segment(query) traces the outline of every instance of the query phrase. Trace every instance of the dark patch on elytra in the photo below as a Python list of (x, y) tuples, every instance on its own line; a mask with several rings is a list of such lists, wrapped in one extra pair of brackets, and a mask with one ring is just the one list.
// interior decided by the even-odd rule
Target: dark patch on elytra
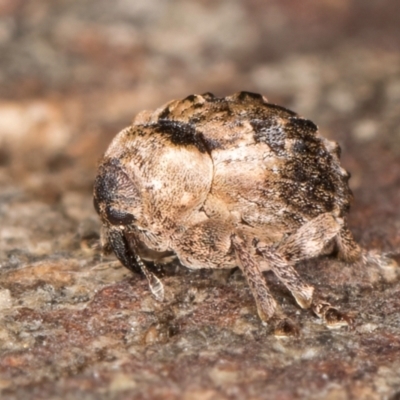
[(171, 112), (169, 108), (169, 106), (168, 106), (159, 114), (158, 118), (161, 120), (167, 119), (169, 116)]
[(267, 119), (263, 120), (259, 119), (255, 119), (249, 122), (254, 130), (254, 139), (256, 143), (263, 142), (267, 144), (275, 154), (279, 155), (283, 155), (285, 147), (285, 142), (286, 136), (285, 132), (283, 128), (276, 120), (272, 119)]
[(300, 154), (306, 154), (308, 149), (306, 142), (300, 139), (298, 140), (296, 140), (292, 148), (293, 150), (293, 152)]
[(188, 95), (185, 99), (184, 97), (183, 102), (187, 101), (192, 102), (194, 102), (197, 96), (193, 94), (190, 95)]
[[(345, 177), (339, 177), (333, 172), (335, 160), (321, 141), (315, 134), (319, 128), (311, 121), (300, 117), (295, 113), (283, 107), (265, 102), (261, 95), (248, 92), (241, 92), (235, 96), (237, 100), (244, 102), (249, 101), (249, 108), (246, 113), (251, 116), (250, 122), (254, 131), (254, 139), (256, 143), (262, 142), (267, 144), (272, 151), (278, 156), (288, 157), (285, 163), (285, 168), (281, 169), (280, 196), (284, 202), (293, 213), (303, 213), (311, 217), (315, 217), (322, 212), (329, 212), (337, 205), (341, 205), (344, 209), (348, 209), (348, 201), (349, 191), (346, 187)], [(227, 101), (212, 97), (212, 101), (218, 106), (213, 110), (230, 112)], [(252, 103), (261, 101), (265, 104), (260, 107), (254, 107)], [(293, 144), (291, 149), (285, 148), (288, 139)], [(207, 147), (212, 150), (213, 144), (207, 142)]]
[(154, 127), (156, 131), (164, 135), (170, 139), (173, 144), (181, 146), (194, 146), (202, 153), (207, 152), (207, 148), (204, 141), (204, 138), (201, 132), (197, 132), (194, 125), (187, 123), (179, 121), (167, 120), (163, 119), (159, 119)]
[(292, 209), (305, 214), (311, 217), (315, 217), (322, 212), (328, 212), (332, 211), (335, 205), (340, 205), (340, 209), (348, 209), (349, 205), (349, 190), (347, 186), (345, 177), (337, 176), (335, 165), (336, 161), (325, 147), (322, 141), (314, 135), (316, 128), (314, 124), (309, 124), (307, 120), (297, 119), (293, 126), (291, 123), (292, 132), (301, 133), (297, 137), (292, 147), (293, 152), (281, 170), (281, 176), (280, 191), (282, 200)]
[(307, 119), (296, 117), (293, 117), (289, 118), (289, 124), (287, 125), (294, 127), (295, 130), (299, 132), (304, 133), (314, 134), (318, 129), (318, 127), (311, 121)]
[(223, 146), (221, 142), (216, 140), (210, 139), (206, 139), (207, 147), (209, 151), (213, 151), (213, 150), (222, 148)]
[(312, 218), (323, 212), (330, 212), (334, 207), (336, 198), (334, 193), (325, 191), (321, 188), (316, 187), (307, 182), (298, 182), (289, 180), (280, 182), (280, 188), (281, 198), (286, 203), (288, 207), (296, 213), (300, 213), (304, 215), (307, 215)]

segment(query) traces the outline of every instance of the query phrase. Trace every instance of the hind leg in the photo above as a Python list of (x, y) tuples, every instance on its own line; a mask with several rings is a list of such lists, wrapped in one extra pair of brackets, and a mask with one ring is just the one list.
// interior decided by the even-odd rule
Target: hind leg
[[(292, 265), (300, 261), (320, 256), (326, 248), (333, 240), (337, 240), (343, 230), (344, 220), (329, 213), (324, 213), (301, 226), (297, 231), (285, 238), (277, 245), (276, 250), (284, 259)], [(343, 247), (343, 251), (344, 256), (348, 256), (350, 248), (352, 236), (348, 236), (346, 241), (342, 241), (339, 245)], [(352, 234), (346, 229), (349, 235)], [(344, 243), (348, 247), (344, 247)], [(357, 246), (353, 239), (354, 244)]]
[(305, 308), (311, 304), (312, 290), (309, 289), (308, 285), (304, 284), (298, 274), (293, 267), (299, 261), (319, 256), (330, 242), (337, 236), (341, 229), (343, 222), (340, 218), (335, 218), (332, 214), (326, 213), (320, 215), (302, 226), (295, 232), (281, 241), (278, 245), (272, 246), (257, 246), (257, 249), (268, 263), (268, 267), (272, 269), (277, 276), (288, 288), (293, 294), (301, 307)]
[[(340, 243), (339, 251), (342, 251), (348, 259), (355, 254), (354, 248), (358, 248), (351, 236), (345, 236), (348, 240), (344, 241), (340, 235), (342, 231), (344, 222), (341, 218), (337, 218), (331, 214), (328, 213), (320, 215), (302, 226), (293, 234), (285, 238), (276, 246), (257, 246), (259, 252), (268, 263), (268, 265), (285, 286), (290, 290), (297, 302), (303, 308), (307, 308), (311, 306), (316, 314), (325, 320), (331, 326), (339, 326), (344, 324), (348, 324), (348, 320), (327, 303), (313, 298), (313, 287), (303, 282), (303, 281), (293, 266), (299, 261), (315, 257), (321, 255), (332, 240), (341, 240), (345, 244)], [(354, 242), (355, 246), (351, 247)], [(353, 248), (353, 252), (349, 251)]]

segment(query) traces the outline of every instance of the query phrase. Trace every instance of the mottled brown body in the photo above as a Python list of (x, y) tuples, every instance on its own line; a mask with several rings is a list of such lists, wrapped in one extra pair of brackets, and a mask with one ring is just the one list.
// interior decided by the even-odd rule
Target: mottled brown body
[[(313, 123), (284, 108), (269, 103), (261, 95), (245, 92), (241, 92), (229, 97), (217, 98), (210, 94), (194, 95), (178, 101), (173, 101), (153, 112), (142, 112), (135, 119), (132, 125), (119, 133), (109, 147), (100, 166), (94, 189), (95, 206), (103, 222), (105, 239), (122, 263), (129, 268), (144, 272), (156, 297), (162, 300), (163, 290), (161, 282), (148, 270), (142, 260), (166, 262), (175, 256), (188, 268), (241, 268), (255, 297), (260, 317), (266, 322), (274, 313), (276, 305), (269, 291), (261, 271), (272, 270), (293, 294), (299, 305), (305, 308), (312, 305), (313, 288), (303, 282), (293, 266), (302, 260), (334, 252), (346, 261), (352, 262), (360, 258), (360, 250), (346, 226), (346, 216), (352, 196), (348, 184), (349, 175), (339, 164), (340, 149), (337, 144), (321, 137)], [(329, 309), (314, 303), (315, 309)]]

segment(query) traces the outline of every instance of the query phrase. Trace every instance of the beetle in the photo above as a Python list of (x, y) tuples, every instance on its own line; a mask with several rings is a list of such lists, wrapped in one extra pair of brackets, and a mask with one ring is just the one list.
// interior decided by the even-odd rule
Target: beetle
[[(148, 261), (166, 263), (177, 257), (181, 264), (191, 269), (208, 268), (214, 269), (239, 267), (245, 276), (255, 300), (261, 321), (268, 321), (274, 316), (277, 305), (268, 288), (262, 271), (271, 270), (290, 291), (301, 308), (311, 307), (324, 319), (336, 309), (327, 303), (312, 299), (314, 288), (301, 278), (295, 268), (298, 262), (325, 254), (335, 254), (341, 259), (350, 263), (361, 259), (362, 252), (347, 226), (346, 217), (353, 197), (348, 184), (350, 174), (340, 166), (340, 148), (338, 144), (322, 137), (314, 123), (283, 107), (270, 103), (260, 94), (240, 92), (222, 99), (209, 93), (172, 101), (154, 111), (144, 111), (138, 114), (133, 123), (114, 138), (100, 163), (94, 185), (94, 206), (102, 221), (104, 242), (111, 248), (122, 264), (131, 270), (145, 274), (154, 297), (160, 301), (164, 298), (163, 284), (146, 265)], [(336, 318), (336, 323), (343, 324), (343, 318)]]

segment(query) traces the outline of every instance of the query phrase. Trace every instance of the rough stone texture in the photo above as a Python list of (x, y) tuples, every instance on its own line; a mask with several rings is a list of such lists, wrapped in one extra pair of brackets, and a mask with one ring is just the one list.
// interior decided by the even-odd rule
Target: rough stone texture
[(166, 289), (167, 302), (158, 304), (149, 293), (146, 281), (122, 268), (113, 258), (101, 259), (97, 245), (99, 224), (92, 206), (91, 190), (96, 164), (112, 137), (141, 109), (157, 107), (169, 99), (209, 90), (221, 95), (252, 89), (316, 122), (325, 136), (341, 142), (343, 166), (354, 174), (350, 182), (355, 195), (349, 225), (363, 247), (391, 253), (400, 262), (400, 56), (398, 50), (400, 3), (396, 0), (285, 1), (125, 0), (44, 1), (0, 0), (0, 388), (2, 399), (50, 398), (79, 399), (233, 399), (238, 398), (315, 399), (398, 399), (400, 395), (400, 282), (398, 268), (383, 271), (372, 265), (349, 266), (328, 258), (308, 262), (297, 269), (309, 282), (330, 295), (329, 300), (355, 316), (355, 329), (329, 330), (309, 312), (298, 309), (288, 292), (270, 274), (271, 289), (287, 314), (302, 326), (299, 337), (277, 338), (270, 327), (261, 324), (250, 292), (240, 272), (190, 271), (176, 265), (160, 270)]

